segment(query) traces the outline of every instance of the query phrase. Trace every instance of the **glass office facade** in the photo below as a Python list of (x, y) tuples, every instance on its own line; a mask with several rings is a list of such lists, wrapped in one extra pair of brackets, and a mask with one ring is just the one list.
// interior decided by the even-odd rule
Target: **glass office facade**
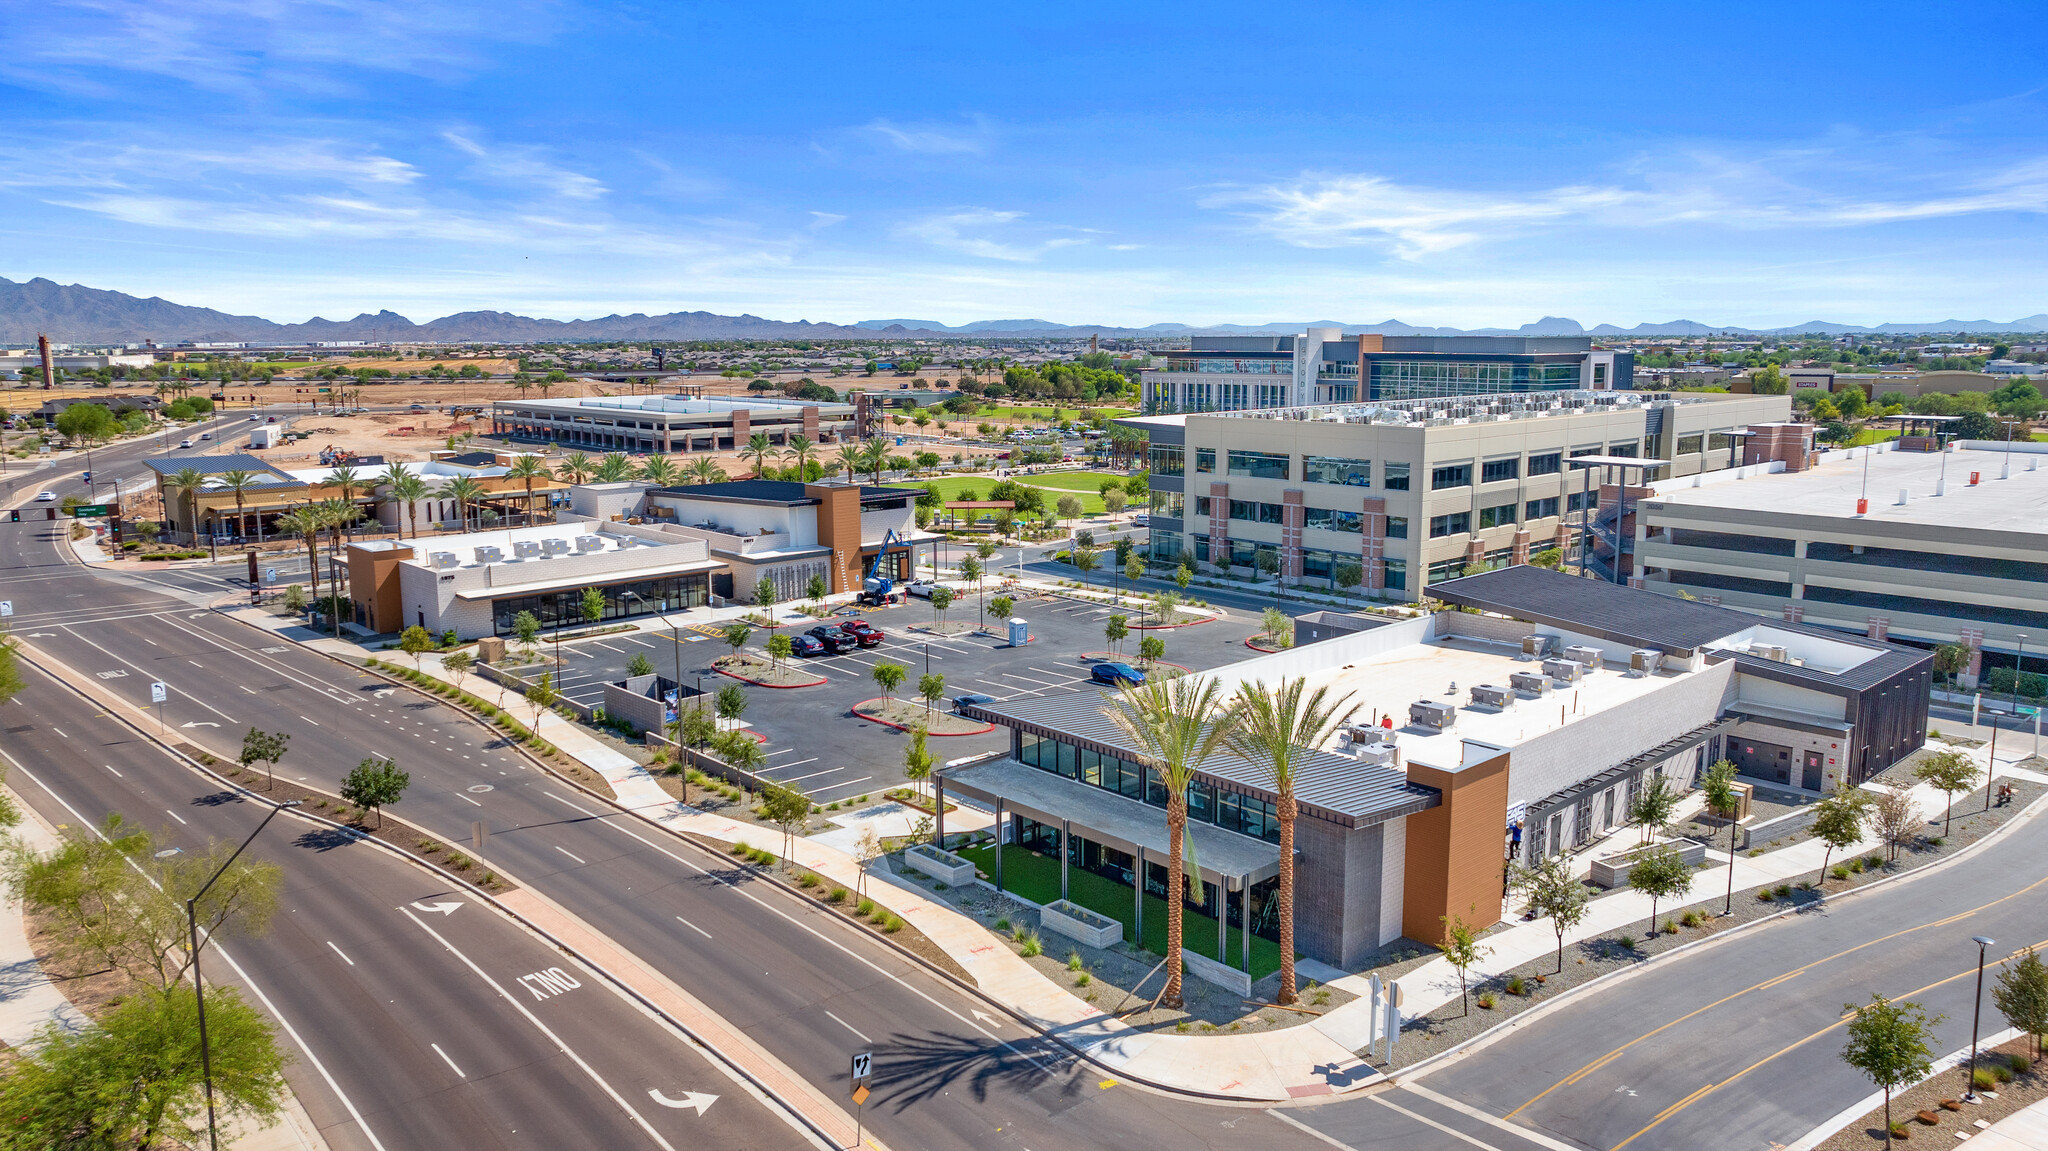
[[(1028, 765), (1164, 809), (1168, 792), (1155, 769), (1108, 754), (1028, 732), (1020, 732), (1017, 757)], [(1187, 794), (1189, 818), (1244, 835), (1277, 843), (1280, 834), (1274, 801), (1262, 797), (1244, 794), (1198, 779), (1190, 783)]]
[[(708, 602), (708, 574), (702, 572), (599, 587), (606, 601), (599, 622), (702, 606)], [(516, 635), (515, 618), (520, 612), (531, 612), (545, 629), (589, 623), (582, 611), (583, 587), (542, 594), (492, 600), (494, 635)]]
[(1371, 399), (1412, 399), (1484, 393), (1570, 390), (1580, 387), (1581, 371), (1579, 363), (1541, 363), (1514, 361), (1416, 360), (1374, 359), (1371, 364), (1369, 395)]

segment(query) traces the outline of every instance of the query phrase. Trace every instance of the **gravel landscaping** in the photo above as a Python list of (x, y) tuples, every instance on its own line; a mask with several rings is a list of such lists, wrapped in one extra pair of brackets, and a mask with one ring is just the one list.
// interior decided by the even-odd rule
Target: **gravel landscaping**
[[(1906, 1124), (1906, 1141), (1923, 1140), (1944, 1148), (1980, 1131), (1977, 1122), (1992, 1124), (2048, 1097), (2048, 1077), (2042, 1064), (2032, 1063), (2033, 1042), (2023, 1036), (1992, 1050), (1979, 1049), (1979, 1070), (2003, 1064), (2010, 1081), (1979, 1093), (1979, 1103), (1962, 1102), (1967, 1086), (1968, 1064), (1941, 1072), (1923, 1083), (1894, 1094), (1891, 1106), (1892, 1121)], [(1819, 1145), (1816, 1151), (1856, 1151), (1885, 1145), (1884, 1109), (1881, 1105), (1854, 1121)], [(2014, 1056), (2031, 1064), (2027, 1071), (2018, 1071)], [(1916, 1117), (1923, 1112), (1936, 1121), (1930, 1124)]]
[(717, 670), (732, 677), (769, 687), (790, 688), (817, 686), (828, 682), (825, 678), (791, 664), (779, 663), (743, 652), (719, 657), (712, 662)]
[(857, 716), (905, 728), (924, 727), (931, 736), (982, 734), (990, 729), (990, 724), (969, 719), (936, 707), (927, 708), (923, 701), (876, 697), (855, 705), (852, 710)]

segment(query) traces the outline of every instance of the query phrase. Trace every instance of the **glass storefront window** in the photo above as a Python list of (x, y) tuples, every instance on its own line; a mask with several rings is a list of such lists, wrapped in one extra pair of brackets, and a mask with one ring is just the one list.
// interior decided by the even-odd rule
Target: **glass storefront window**
[(1150, 471), (1154, 474), (1164, 476), (1184, 476), (1184, 449), (1178, 445), (1154, 445), (1150, 446), (1149, 455)]
[(1383, 561), (1383, 584), (1386, 590), (1401, 591), (1407, 590), (1407, 581), (1406, 576), (1407, 566), (1405, 560), (1387, 559)]
[[(708, 602), (708, 575), (702, 572), (600, 587), (606, 602), (599, 622), (702, 606)], [(587, 623), (582, 611), (582, 587), (552, 593), (492, 600), (494, 635), (515, 634), (514, 620), (520, 612), (532, 612), (544, 629)]]

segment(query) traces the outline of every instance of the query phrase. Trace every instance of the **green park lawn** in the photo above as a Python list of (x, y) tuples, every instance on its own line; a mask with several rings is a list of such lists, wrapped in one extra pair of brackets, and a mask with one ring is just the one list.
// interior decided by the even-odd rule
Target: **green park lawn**
[[(1055, 857), (1038, 854), (1014, 843), (1004, 847), (1004, 888), (1038, 904), (1050, 903), (1059, 897), (1059, 861)], [(1132, 888), (1079, 868), (1069, 868), (1069, 900), (1123, 923), (1126, 942), (1131, 939), (1134, 913)], [(1216, 960), (1216, 917), (1185, 908), (1182, 946), (1195, 953)], [(1148, 893), (1145, 897), (1143, 949), (1155, 955), (1165, 954), (1167, 915), (1165, 900)], [(1278, 943), (1253, 934), (1251, 944), (1252, 973), (1254, 981), (1279, 970), (1280, 956)], [(995, 876), (992, 845), (956, 851), (991, 877)], [(1242, 930), (1231, 927), (1227, 944), (1229, 966), (1239, 966), (1242, 956)]]
[(979, 417), (1031, 420), (1053, 420), (1056, 410), (1060, 416), (1071, 419), (1093, 412), (1099, 412), (1106, 418), (1113, 419), (1126, 417), (1136, 414), (1135, 410), (1111, 407), (1089, 408), (1076, 405), (1063, 405), (1056, 409), (1049, 406), (1014, 405), (988, 405), (984, 404), (973, 417), (964, 417), (969, 420)]
[[(1017, 483), (1046, 491), (1048, 506), (1054, 505), (1062, 494), (1079, 497), (1084, 515), (1101, 515), (1107, 512), (1097, 488), (1105, 479), (1124, 482), (1127, 477), (1100, 472), (1071, 472), (1021, 477), (1015, 477)], [(965, 499), (964, 492), (972, 491), (976, 498), (987, 499), (991, 489), (1000, 481), (992, 476), (950, 477), (927, 481), (908, 481), (888, 486), (921, 489), (928, 484), (935, 484), (942, 498), (950, 501)]]

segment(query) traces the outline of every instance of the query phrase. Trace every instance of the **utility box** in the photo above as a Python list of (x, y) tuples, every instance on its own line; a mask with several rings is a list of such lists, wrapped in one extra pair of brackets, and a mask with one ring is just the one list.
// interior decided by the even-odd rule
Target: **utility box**
[(1630, 670), (1633, 675), (1652, 675), (1662, 670), (1664, 654), (1660, 649), (1645, 648), (1632, 650), (1630, 658)]
[(1576, 683), (1582, 679), (1586, 666), (1578, 661), (1567, 659), (1546, 659), (1542, 665), (1544, 673), (1558, 683)]
[(1471, 690), (1471, 702), (1505, 709), (1512, 705), (1516, 697), (1511, 689), (1493, 685), (1476, 685)]
[(1418, 701), (1410, 705), (1409, 716), (1411, 724), (1443, 730), (1449, 729), (1455, 721), (1456, 705), (1434, 701)]
[(1561, 642), (1559, 637), (1550, 635), (1537, 634), (1522, 637), (1522, 653), (1524, 657), (1535, 659), (1548, 658), (1555, 655)]
[(1600, 648), (1584, 646), (1571, 646), (1564, 650), (1564, 658), (1584, 664), (1588, 670), (1600, 670), (1604, 665), (1604, 654)]
[(1008, 623), (1008, 637), (1010, 646), (1015, 647), (1027, 646), (1030, 638), (1028, 622), (1021, 618), (1012, 618)]
[(1514, 690), (1541, 697), (1550, 690), (1551, 682), (1548, 675), (1535, 672), (1518, 672), (1511, 673), (1510, 684)]

